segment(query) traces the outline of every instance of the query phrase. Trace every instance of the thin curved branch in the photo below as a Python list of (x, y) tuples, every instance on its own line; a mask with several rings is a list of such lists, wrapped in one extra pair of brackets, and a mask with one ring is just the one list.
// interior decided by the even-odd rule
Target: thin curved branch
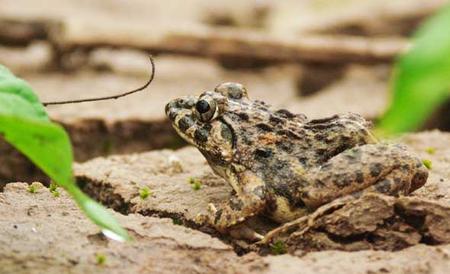
[(42, 103), (44, 106), (66, 104), (79, 103), (97, 101), (115, 99), (117, 99), (143, 90), (148, 87), (153, 80), (154, 79), (155, 71), (155, 66), (153, 58), (150, 54), (149, 57), (151, 65), (151, 73), (149, 78), (147, 82), (142, 86), (136, 89), (123, 93), (115, 95), (109, 96), (92, 98), (82, 99), (72, 100), (62, 101), (58, 101), (44, 102)]

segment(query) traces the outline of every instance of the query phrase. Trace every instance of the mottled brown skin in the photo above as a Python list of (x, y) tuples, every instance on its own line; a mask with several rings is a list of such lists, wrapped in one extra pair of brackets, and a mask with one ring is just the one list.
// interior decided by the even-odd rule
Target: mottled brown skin
[(221, 231), (225, 231), (254, 215), (264, 213), (279, 222), (287, 222), (314, 212), (319, 207), (344, 196), (351, 195), (356, 197), (366, 191), (377, 192), (392, 195), (406, 195), (425, 184), (428, 172), (419, 159), (413, 156), (401, 145), (378, 143), (368, 129), (370, 124), (357, 114), (348, 113), (317, 120), (309, 120), (303, 115), (293, 114), (286, 110), (273, 110), (265, 102), (249, 100), (245, 87), (236, 83), (223, 83), (213, 90), (202, 93), (199, 97), (191, 96), (173, 100), (166, 105), (166, 113), (179, 135), (198, 148), (214, 171), (230, 183), (237, 195), (228, 202), (217, 206), (211, 205), (206, 221)]

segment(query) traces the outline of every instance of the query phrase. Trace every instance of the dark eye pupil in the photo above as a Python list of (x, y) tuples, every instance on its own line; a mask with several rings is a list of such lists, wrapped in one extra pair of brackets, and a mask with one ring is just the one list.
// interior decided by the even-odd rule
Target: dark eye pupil
[(210, 110), (210, 106), (208, 102), (205, 100), (201, 100), (196, 103), (196, 108), (199, 113), (205, 113)]

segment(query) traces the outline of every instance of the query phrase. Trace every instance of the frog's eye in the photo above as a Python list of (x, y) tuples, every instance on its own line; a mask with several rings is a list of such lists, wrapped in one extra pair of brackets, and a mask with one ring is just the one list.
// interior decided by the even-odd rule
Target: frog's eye
[(237, 99), (248, 98), (247, 90), (246, 89), (242, 84), (230, 82), (229, 82), (218, 85), (215, 89), (215, 91), (231, 99)]
[(214, 100), (205, 98), (206, 99), (201, 99), (196, 103), (195, 108), (200, 118), (204, 123), (213, 119), (217, 109), (216, 104)]
[(210, 104), (209, 105), (208, 101), (204, 100), (199, 100), (196, 104), (196, 110), (201, 114), (203, 114), (207, 112), (211, 109)]

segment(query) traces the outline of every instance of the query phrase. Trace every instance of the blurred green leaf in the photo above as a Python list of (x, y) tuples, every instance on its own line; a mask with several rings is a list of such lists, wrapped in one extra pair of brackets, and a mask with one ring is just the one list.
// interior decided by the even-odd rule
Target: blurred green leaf
[[(0, 114), (0, 132), (4, 134), (5, 139), (25, 155), (38, 166), (48, 175), (59, 184), (64, 187), (73, 182), (71, 170), (72, 160), (72, 152), (69, 139), (63, 128), (56, 124), (46, 121), (34, 120), (27, 117), (9, 116)], [(0, 101), (0, 107), (3, 107), (3, 101)]]
[(401, 57), (396, 65), (392, 81), (392, 86), (393, 94), (392, 103), (387, 111), (378, 124), (378, 132), (384, 135), (391, 135), (403, 132), (411, 131), (419, 128), (433, 112), (450, 97), (450, 5), (444, 8), (437, 14), (428, 20), (419, 30), (415, 35), (413, 39), (413, 46), (405, 55)]
[(5, 67), (0, 64), (0, 115), (11, 115), (20, 117), (24, 117), (47, 121), (49, 120), (44, 107), (40, 102), (38, 98), (29, 85), (24, 81), (16, 77)]
[(4, 137), (4, 139), (25, 155), (58, 184), (66, 189), (89, 218), (104, 229), (115, 234), (122, 239), (129, 239), (127, 232), (123, 229), (104, 207), (100, 205), (85, 195), (76, 185), (72, 173), (72, 163), (73, 161), (72, 150), (69, 138), (65, 130), (60, 126), (54, 123), (50, 122), (43, 106), (27, 83), (22, 80), (17, 78), (7, 69), (0, 65), (0, 132)]

